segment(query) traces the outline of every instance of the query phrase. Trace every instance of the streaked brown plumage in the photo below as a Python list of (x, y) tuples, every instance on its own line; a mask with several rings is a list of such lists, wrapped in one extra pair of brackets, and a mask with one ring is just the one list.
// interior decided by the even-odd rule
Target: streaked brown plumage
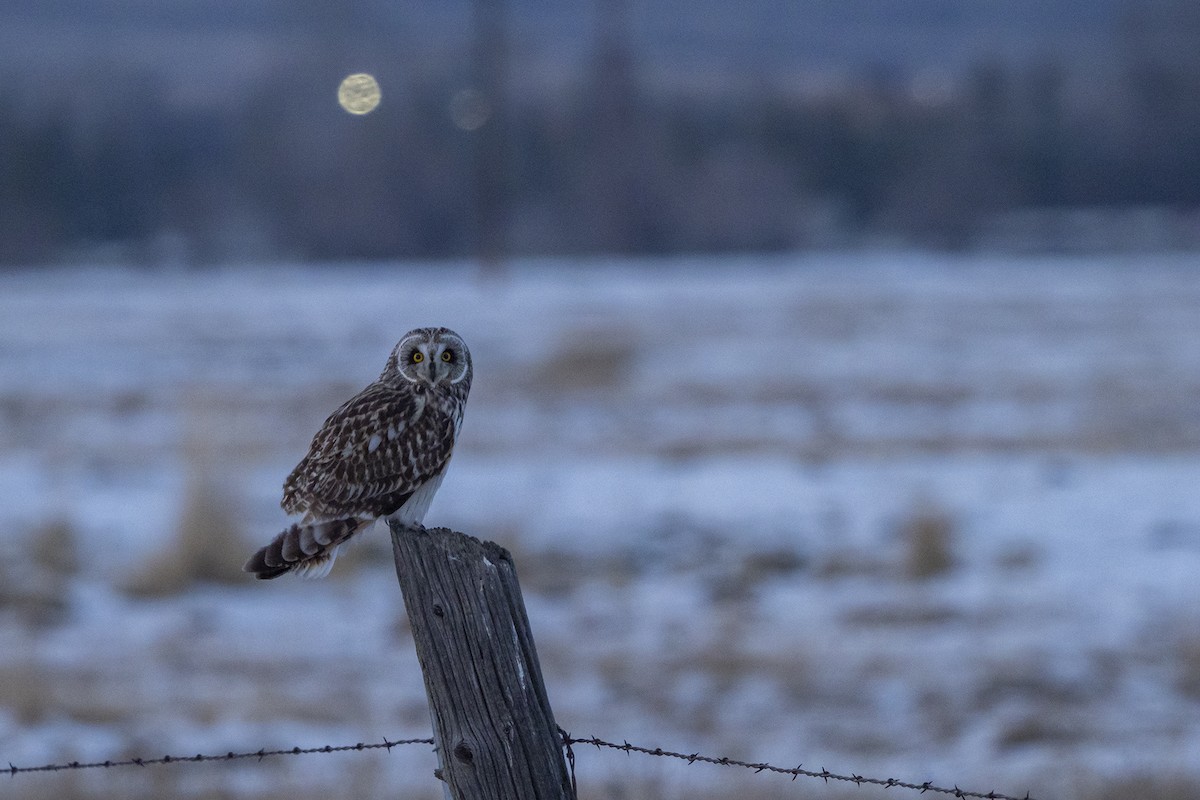
[(472, 376), (470, 353), (459, 335), (445, 328), (420, 328), (407, 333), (393, 350), (380, 377), (333, 412), (313, 438), (309, 451), (284, 482), (282, 506), (286, 512), (303, 516), (250, 558), (244, 568), (262, 580), (290, 572), (315, 577), (327, 574), (341, 545), (382, 516), (410, 525), (420, 525), (448, 465), (461, 425)]

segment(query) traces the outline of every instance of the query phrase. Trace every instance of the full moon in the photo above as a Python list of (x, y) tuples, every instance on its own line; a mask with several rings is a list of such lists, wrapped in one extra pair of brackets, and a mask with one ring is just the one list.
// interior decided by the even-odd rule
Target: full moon
[(341, 83), (338, 89), (338, 101), (342, 108), (349, 113), (359, 115), (370, 113), (380, 104), (381, 94), (379, 84), (372, 75), (364, 73), (358, 73), (347, 76)]

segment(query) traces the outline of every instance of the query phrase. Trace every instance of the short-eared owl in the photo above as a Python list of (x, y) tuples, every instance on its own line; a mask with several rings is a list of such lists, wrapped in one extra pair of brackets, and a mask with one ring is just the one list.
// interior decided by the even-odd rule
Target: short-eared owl
[(443, 478), (459, 432), (472, 378), (470, 353), (460, 336), (445, 328), (419, 328), (408, 333), (394, 347), (381, 376), (331, 414), (314, 437), (308, 453), (284, 482), (282, 506), (287, 513), (304, 515), (251, 557), (244, 569), (261, 579), (271, 579), (290, 571), (308, 577), (323, 577), (331, 568), (340, 546), (380, 517), (419, 527)]

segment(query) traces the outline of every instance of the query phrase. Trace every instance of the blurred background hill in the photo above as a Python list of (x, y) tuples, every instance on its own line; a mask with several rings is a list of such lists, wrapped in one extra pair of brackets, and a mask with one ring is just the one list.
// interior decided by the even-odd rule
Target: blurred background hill
[[(1200, 8), (1187, 0), (1073, 0), (978, 3), (959, 0), (880, 0), (639, 2), (635, 0), (452, 0), (399, 4), (362, 0), (335, 4), (270, 0), (52, 0), (36, 3), (0, 2), (0, 264), (111, 260), (149, 264), (561, 254), (787, 250), (878, 243), (942, 247), (1077, 250), (1190, 247), (1200, 241)], [(383, 86), (384, 102), (374, 114), (352, 119), (332, 102), (339, 79), (353, 71), (372, 72)]]

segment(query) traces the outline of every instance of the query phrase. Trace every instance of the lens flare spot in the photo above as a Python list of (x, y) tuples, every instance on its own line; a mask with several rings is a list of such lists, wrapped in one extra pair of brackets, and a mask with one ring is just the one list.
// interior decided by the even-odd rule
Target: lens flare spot
[(480, 91), (470, 88), (465, 88), (454, 94), (449, 102), (449, 110), (452, 122), (459, 128), (465, 131), (475, 131), (484, 125), (492, 115), (492, 108), (486, 97)]
[(364, 73), (358, 73), (347, 76), (338, 87), (338, 102), (346, 112), (357, 115), (363, 115), (371, 112), (378, 106), (381, 100), (381, 91), (378, 83), (372, 75)]

